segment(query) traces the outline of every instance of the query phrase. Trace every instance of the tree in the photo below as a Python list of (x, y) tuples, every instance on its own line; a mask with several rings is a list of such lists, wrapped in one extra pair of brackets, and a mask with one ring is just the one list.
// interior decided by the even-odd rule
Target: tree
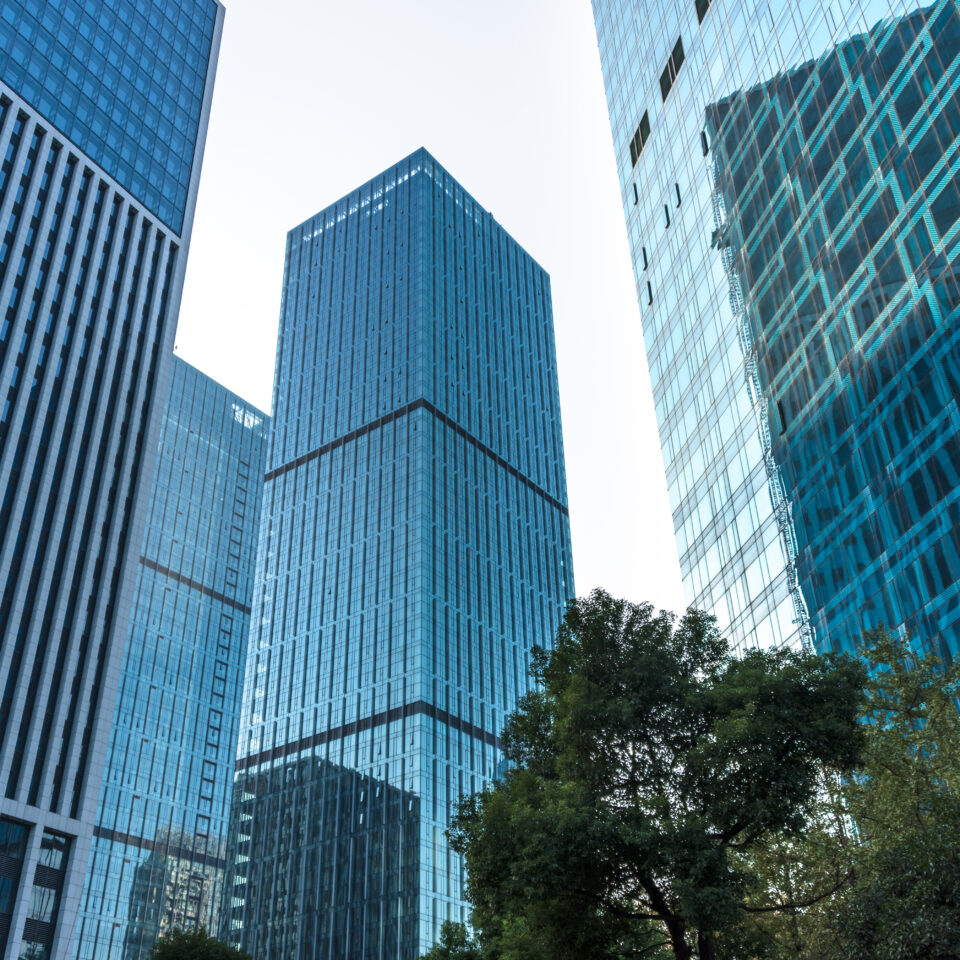
[(866, 743), (862, 773), (844, 788), (849, 812), (859, 834), (854, 859), (857, 880), (835, 911), (836, 956), (841, 960), (870, 956), (876, 960), (946, 960), (960, 955), (960, 717), (956, 705), (959, 687), (957, 667), (944, 667), (935, 656), (916, 657), (907, 642), (880, 629), (865, 634), (862, 652), (873, 668), (865, 710)]
[(216, 939), (201, 928), (196, 930), (186, 931), (175, 929), (158, 940), (150, 954), (150, 960), (251, 960), (249, 955)]
[(783, 900), (755, 908), (744, 902), (754, 880), (744, 855), (803, 833), (824, 771), (849, 774), (859, 761), (865, 735), (856, 718), (865, 677), (863, 666), (847, 658), (755, 651), (734, 659), (711, 617), (690, 609), (682, 619), (597, 592), (570, 605), (552, 651), (535, 650), (532, 672), (538, 688), (524, 698), (504, 731), (504, 753), (513, 766), (498, 784), (462, 802), (450, 830), (453, 847), (465, 855), (473, 923), (485, 948), (503, 960), (616, 960), (673, 956), (678, 960), (714, 960), (723, 937), (746, 936), (744, 912), (790, 910), (799, 905)]
[[(960, 956), (960, 715), (956, 710), (957, 668), (945, 668), (935, 657), (913, 655), (907, 642), (880, 629), (866, 632), (859, 652), (871, 670), (861, 714), (864, 742), (859, 773), (842, 779), (827, 779), (815, 798), (805, 835), (778, 841), (752, 853), (749, 866), (754, 878), (745, 901), (755, 907), (780, 897), (811, 901), (809, 906), (777, 915), (754, 913), (753, 936), (761, 948), (740, 955), (812, 960), (940, 960)], [(833, 876), (847, 879), (823, 898), (812, 898), (811, 892), (827, 888)]]
[(442, 925), (439, 941), (432, 949), (422, 956), (420, 960), (485, 960), (485, 954), (480, 944), (470, 936), (464, 925), (450, 922), (446, 922)]

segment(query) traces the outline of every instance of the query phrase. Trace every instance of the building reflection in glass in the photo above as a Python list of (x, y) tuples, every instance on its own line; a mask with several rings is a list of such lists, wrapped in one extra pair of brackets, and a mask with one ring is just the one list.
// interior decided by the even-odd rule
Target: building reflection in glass
[(228, 916), (245, 917), (255, 935), (248, 944), (254, 955), (273, 956), (278, 942), (283, 942), (286, 955), (309, 957), (328, 950), (335, 956), (373, 955), (387, 957), (416, 955), (418, 940), (420, 800), (416, 795), (365, 774), (324, 760), (309, 757), (285, 763), (263, 773), (237, 776), (234, 800), (235, 835), (231, 837), (230, 861), (242, 865), (234, 879)]
[(264, 414), (178, 358), (174, 358), (169, 396), (165, 406), (138, 581), (91, 853), (81, 904), (74, 956), (88, 960), (140, 960), (148, 956), (157, 937), (172, 927), (217, 929), (222, 898), (224, 855), (259, 516), (266, 420)]
[(549, 645), (573, 589), (570, 542), (549, 276), (427, 151), (421, 148), (288, 233), (272, 423), (237, 768), (238, 783), (255, 785), (235, 798), (230, 831), (251, 837), (249, 854), (236, 845), (223, 936), (262, 960), (413, 960), (432, 946), (444, 921), (466, 919), (463, 863), (444, 835), (459, 795), (479, 790), (496, 775), (501, 725), (531, 684), (527, 670), (533, 644)]
[(714, 613), (736, 647), (813, 644), (822, 649), (850, 649), (865, 626), (905, 627), (944, 656), (960, 653), (960, 591), (954, 571), (960, 568), (960, 448), (957, 258), (958, 80), (957, 0), (920, 7), (908, 0), (791, 3), (784, 0), (672, 0), (656, 4), (626, 0), (592, 0), (661, 441), (686, 592), (691, 602)]
[(706, 112), (717, 186), (716, 244), (723, 252), (731, 281), (731, 300), (740, 303), (749, 374), (766, 410), (767, 441), (774, 483), (781, 478), (792, 508), (797, 570), (820, 647), (851, 650), (862, 629), (879, 623), (907, 629), (947, 659), (960, 652), (960, 417), (960, 251), (959, 247), (960, 13), (956, 0), (945, 0), (904, 16), (888, 18), (800, 66), (716, 102)]
[(209, 926), (218, 916), (222, 900), (226, 838), (202, 837), (167, 828), (159, 832), (149, 856), (136, 865), (130, 887), (126, 932), (125, 960), (140, 960), (160, 937), (175, 929), (192, 929)]

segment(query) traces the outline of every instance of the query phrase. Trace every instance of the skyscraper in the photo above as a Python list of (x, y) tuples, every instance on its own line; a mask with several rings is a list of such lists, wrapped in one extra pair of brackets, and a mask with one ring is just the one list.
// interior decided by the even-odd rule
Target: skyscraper
[(0, 832), (0, 949), (6, 957), (64, 957), (70, 946), (92, 834), (129, 619), (160, 412), (165, 393), (224, 8), (212, 0), (1, 0), (0, 5), (0, 422)]
[(770, 644), (804, 641), (821, 649), (852, 649), (863, 628), (878, 624), (907, 629), (944, 656), (960, 654), (960, 596), (953, 571), (960, 568), (960, 328), (955, 241), (960, 202), (955, 185), (960, 117), (960, 22), (956, 0), (941, 0), (924, 8), (899, 0), (874, 0), (851, 5), (721, 0), (674, 1), (658, 17), (630, 2), (594, 0), (594, 9), (683, 571), (690, 600), (717, 613), (736, 642)]
[(501, 761), (498, 738), (505, 718), (526, 688), (530, 648), (550, 643), (573, 587), (549, 280), (546, 274), (427, 152), (422, 148), (288, 234), (271, 433), (228, 858), (233, 877), (224, 933), (262, 960), (294, 956), (308, 960), (411, 960), (433, 943), (443, 920), (464, 918), (462, 867), (443, 836), (456, 798), (491, 781)]
[(217, 929), (222, 898), (228, 813), (238, 727), (262, 487), (267, 419), (260, 411), (176, 357), (163, 419), (151, 499), (107, 760), (78, 920), (76, 957), (86, 960), (140, 960), (148, 955), (157, 937), (175, 927)]

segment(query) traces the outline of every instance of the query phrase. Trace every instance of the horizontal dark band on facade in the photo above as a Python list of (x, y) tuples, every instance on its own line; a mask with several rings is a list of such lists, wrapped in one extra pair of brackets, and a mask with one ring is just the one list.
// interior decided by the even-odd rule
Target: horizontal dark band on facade
[(419, 398), (322, 445), (289, 462), (266, 472), (264, 480), (269, 481), (309, 462), (341, 446), (419, 409), (424, 409), (467, 441), (476, 449), (503, 468), (514, 477), (565, 515), (569, 515), (567, 507), (519, 471), (507, 461), (424, 398)]
[(436, 721), (500, 749), (500, 740), (494, 734), (424, 701), (418, 700), (320, 732), (237, 760), (235, 769), (244, 770), (262, 763), (270, 762), (360, 732), (416, 715), (428, 716)]
[(182, 846), (149, 839), (101, 827), (95, 826), (93, 830), (93, 835), (98, 838), (113, 842), (129, 845), (177, 859), (189, 861), (195, 864), (221, 869), (226, 869), (226, 860), (222, 857), (199, 853)]
[(179, 583), (194, 589), (211, 598), (248, 615), (251, 613), (251, 607), (240, 603), (240, 602), (210, 588), (203, 584), (156, 563), (141, 555), (140, 563), (144, 566)]

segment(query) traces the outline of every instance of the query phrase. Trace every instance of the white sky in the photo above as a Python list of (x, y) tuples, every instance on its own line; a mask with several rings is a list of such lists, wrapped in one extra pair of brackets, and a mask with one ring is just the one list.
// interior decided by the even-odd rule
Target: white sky
[(264, 410), (270, 407), (286, 231), (422, 145), (426, 147), (551, 275), (577, 594), (599, 585), (617, 595), (680, 611), (684, 604), (589, 0), (226, 0), (227, 11), (177, 342), (178, 354)]

